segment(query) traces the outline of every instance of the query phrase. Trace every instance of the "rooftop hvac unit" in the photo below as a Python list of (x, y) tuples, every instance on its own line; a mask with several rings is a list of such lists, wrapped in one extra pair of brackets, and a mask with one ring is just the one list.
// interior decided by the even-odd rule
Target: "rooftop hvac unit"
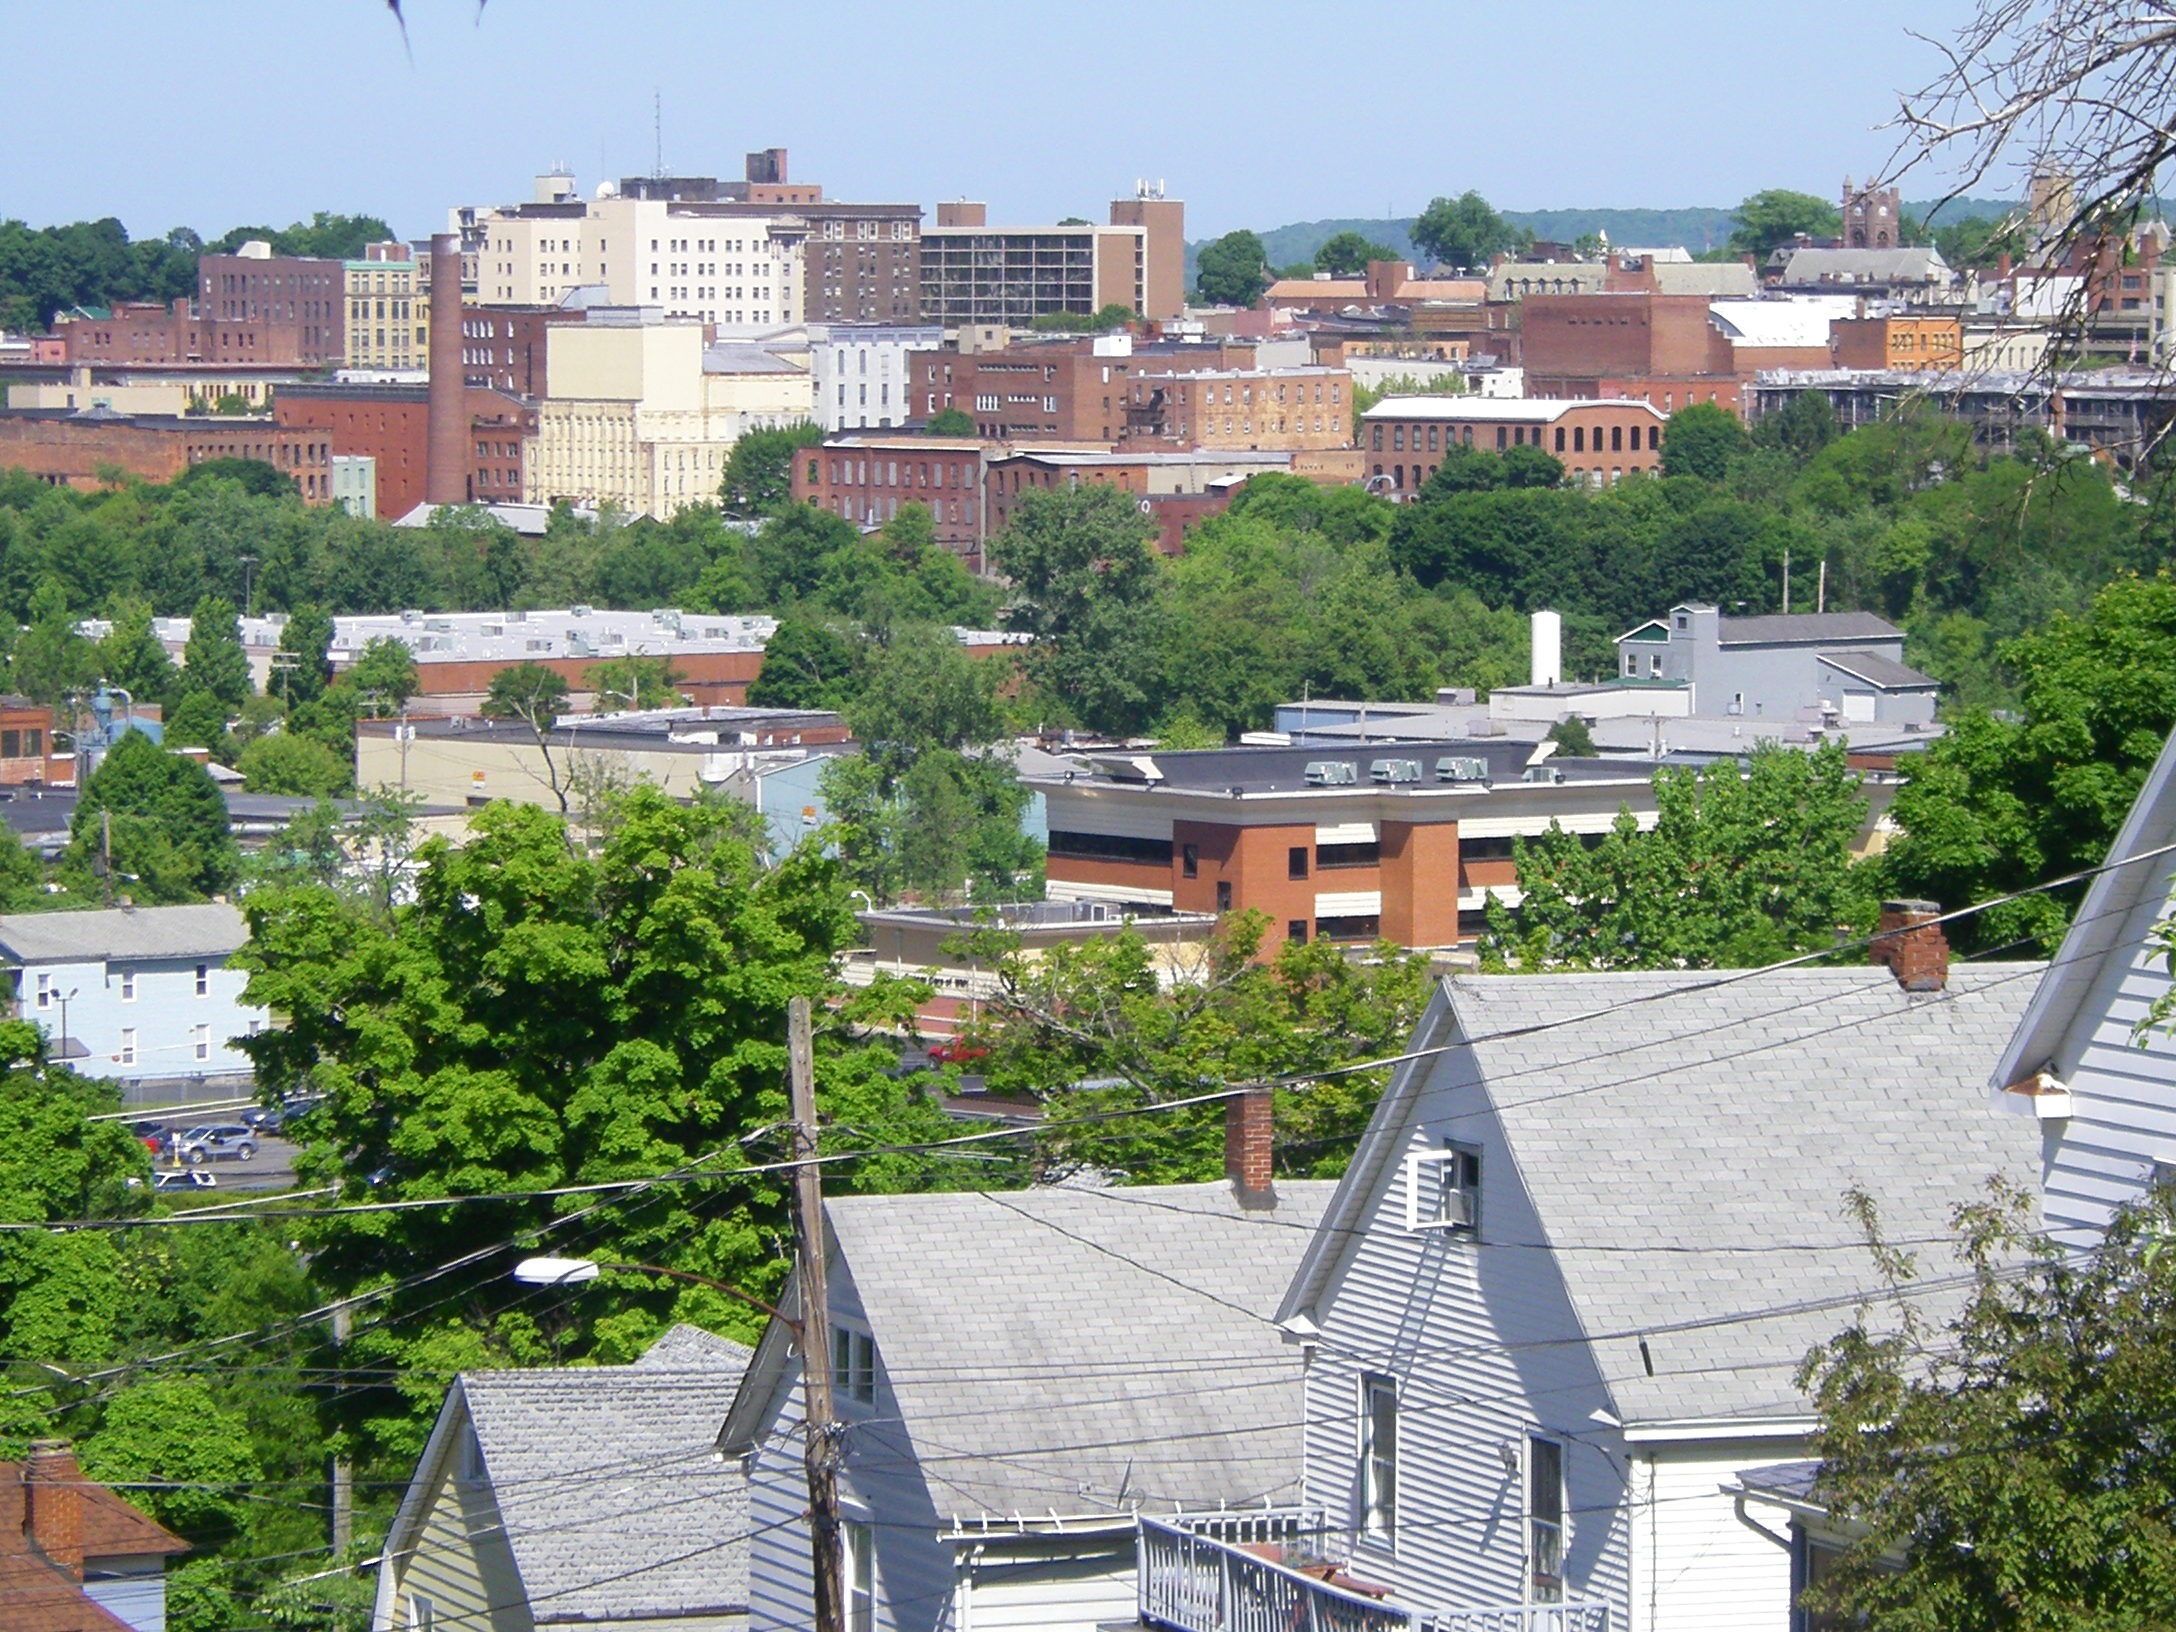
[(1371, 763), (1370, 769), (1371, 779), (1378, 784), (1414, 783), (1421, 780), (1421, 769), (1418, 761), (1407, 759), (1379, 759)]
[(1305, 781), (1312, 786), (1353, 785), (1356, 781), (1356, 768), (1353, 763), (1341, 761), (1316, 761), (1307, 763), (1304, 768)]
[(1468, 721), (1466, 734), (1470, 737), (1483, 738), (1499, 736), (1504, 734), (1504, 728), (1501, 723), (1490, 717), (1474, 717)]
[(1463, 756), (1452, 756), (1438, 759), (1435, 766), (1437, 781), (1451, 783), (1487, 781), (1489, 777), (1488, 763), (1482, 758)]
[(1564, 773), (1561, 768), (1544, 763), (1528, 767), (1522, 774), (1522, 780), (1529, 783), (1544, 783), (1561, 784), (1565, 781)]

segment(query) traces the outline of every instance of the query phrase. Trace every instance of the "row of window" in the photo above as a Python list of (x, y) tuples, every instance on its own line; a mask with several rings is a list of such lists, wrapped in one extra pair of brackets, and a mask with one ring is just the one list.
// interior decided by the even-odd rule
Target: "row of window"
[[(38, 1010), (49, 1010), (60, 996), (56, 977), (49, 972), (40, 972), (35, 976), (34, 1003)], [(124, 965), (118, 972), (119, 995), (122, 1002), (136, 1001), (137, 971)], [(209, 965), (200, 963), (194, 969), (194, 994), (200, 998), (209, 996)]]
[[(1426, 426), (1426, 445), (1423, 449), (1422, 425), (1411, 426), (1411, 452), (1440, 451), (1456, 445), (1475, 446), (1474, 425), (1440, 426), (1432, 422)], [(1494, 445), (1499, 452), (1513, 446), (1543, 446), (1542, 427), (1533, 427), (1530, 443), (1527, 426), (1495, 426)], [(1609, 426), (1607, 452), (1642, 451), (1642, 426)], [(1567, 448), (1567, 426), (1554, 427), (1554, 452), (1588, 452), (1588, 432), (1585, 426), (1570, 426)], [(1399, 422), (1390, 426), (1389, 451), (1402, 452), (1407, 449), (1407, 426)], [(1644, 447), (1649, 451), (1659, 451), (1660, 425), (1646, 425)], [(1371, 451), (1385, 451), (1385, 426), (1379, 422), (1372, 427)], [(1592, 438), (1594, 452), (1604, 452), (1603, 427), (1595, 426)]]

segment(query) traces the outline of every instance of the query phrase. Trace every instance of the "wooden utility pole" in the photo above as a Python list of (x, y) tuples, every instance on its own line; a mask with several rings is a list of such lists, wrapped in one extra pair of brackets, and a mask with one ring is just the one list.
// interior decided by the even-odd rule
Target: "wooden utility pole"
[(837, 1477), (838, 1443), (833, 1399), (832, 1354), (825, 1275), (825, 1237), (819, 1168), (815, 1164), (818, 1142), (809, 1001), (795, 996), (789, 1003), (789, 1056), (793, 1159), (800, 1164), (794, 1171), (794, 1212), (800, 1331), (805, 1397), (805, 1450), (813, 1581), (814, 1632), (844, 1632)]
[[(353, 1543), (353, 1467), (343, 1449), (331, 1459), (331, 1546), (336, 1559), (342, 1558)], [(344, 1393), (345, 1345), (351, 1333), (352, 1310), (347, 1303), (341, 1302), (332, 1311), (332, 1331), (337, 1366), (344, 1368), (336, 1374), (335, 1393)], [(346, 1424), (343, 1419), (339, 1429), (345, 1444)]]

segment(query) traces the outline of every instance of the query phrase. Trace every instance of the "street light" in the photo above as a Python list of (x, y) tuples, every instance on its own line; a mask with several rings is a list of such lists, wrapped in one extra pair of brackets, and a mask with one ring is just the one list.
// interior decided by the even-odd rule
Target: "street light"
[(64, 1064), (68, 1057), (68, 1026), (67, 1015), (69, 1003), (79, 995), (80, 987), (74, 987), (64, 994), (57, 995), (61, 1014), (60, 1043), (60, 1058)]
[(652, 1264), (541, 1256), (521, 1260), (511, 1273), (516, 1282), (533, 1285), (573, 1285), (594, 1281), (607, 1271), (652, 1274), (684, 1280), (718, 1291), (746, 1303), (785, 1324), (798, 1338), (801, 1328), (800, 1322), (767, 1302), (719, 1280), (687, 1271)]

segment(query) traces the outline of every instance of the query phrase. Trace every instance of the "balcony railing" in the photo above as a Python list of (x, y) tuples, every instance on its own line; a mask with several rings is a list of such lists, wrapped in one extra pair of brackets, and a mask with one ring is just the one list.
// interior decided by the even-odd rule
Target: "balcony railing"
[(1138, 1604), (1141, 1621), (1174, 1632), (1411, 1632), (1415, 1618), (1408, 1612), (1328, 1584), (1202, 1534), (1143, 1517), (1139, 1522)]
[(1424, 1621), (1422, 1632), (1611, 1632), (1612, 1622), (1608, 1605), (1583, 1600), (1554, 1603), (1485, 1607), (1430, 1614)]

